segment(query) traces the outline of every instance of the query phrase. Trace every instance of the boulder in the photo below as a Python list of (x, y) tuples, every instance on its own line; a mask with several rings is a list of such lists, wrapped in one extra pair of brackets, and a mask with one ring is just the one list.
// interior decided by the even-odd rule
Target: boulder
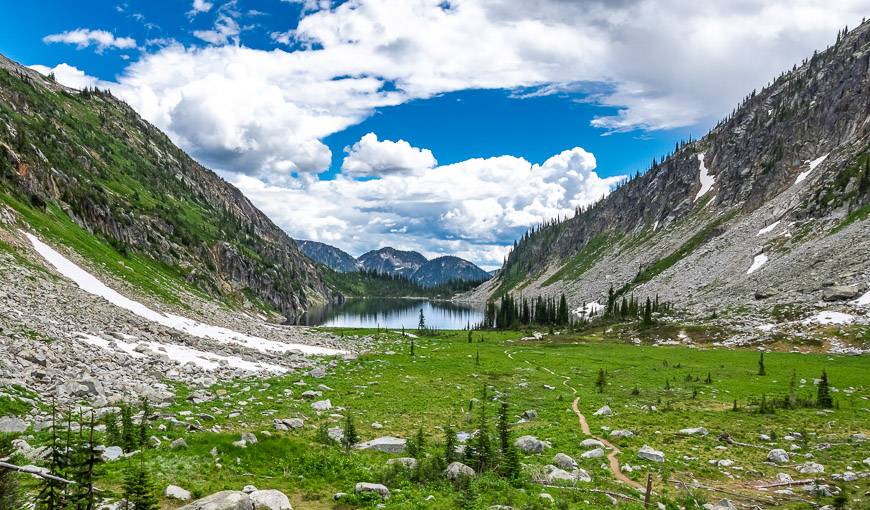
[(327, 434), (329, 438), (336, 442), (342, 442), (344, 436), (343, 429), (339, 427), (332, 427), (327, 430)]
[(178, 486), (174, 485), (168, 485), (164, 491), (164, 497), (170, 499), (174, 499), (180, 501), (189, 501), (191, 498), (191, 493), (188, 491)]
[(613, 438), (622, 438), (633, 437), (634, 433), (630, 430), (617, 429), (610, 432), (609, 436)]
[(860, 294), (861, 290), (858, 286), (851, 285), (849, 286), (834, 286), (828, 287), (823, 290), (822, 299), (829, 302), (849, 300), (855, 298)]
[(824, 466), (818, 463), (814, 462), (807, 462), (796, 467), (801, 474), (818, 474), (824, 472)]
[(604, 444), (600, 441), (596, 439), (590, 439), (586, 439), (581, 442), (579, 446), (586, 448), (603, 448)]
[(222, 491), (193, 502), (180, 508), (179, 510), (253, 510), (254, 507), (249, 495), (239, 491)]
[(522, 413), (521, 417), (526, 420), (532, 420), (538, 417), (538, 414), (536, 410), (527, 410)]
[(0, 433), (13, 434), (26, 432), (28, 427), (28, 423), (18, 417), (12, 416), (4, 416), (0, 418)]
[(415, 458), (406, 458), (395, 458), (387, 460), (387, 465), (394, 465), (401, 466), (408, 469), (415, 469), (418, 463)]
[(284, 431), (294, 429), (300, 429), (304, 427), (304, 421), (299, 418), (292, 418), (288, 419), (273, 419), (273, 425), (275, 430)]
[(703, 427), (699, 427), (695, 428), (686, 428), (682, 429), (677, 432), (678, 435), (687, 436), (693, 436), (695, 435), (704, 436), (708, 435), (708, 430)]
[(123, 454), (122, 448), (118, 446), (109, 446), (104, 449), (100, 455), (101, 460), (105, 462), (115, 461), (121, 458)]
[(605, 405), (593, 413), (593, 416), (611, 416), (613, 413), (611, 408), (607, 405)]
[(605, 456), (605, 451), (601, 448), (595, 448), (595, 449), (582, 453), (580, 457), (588, 459), (591, 458), (600, 458)]
[(715, 504), (709, 503), (704, 504), (704, 508), (707, 510), (738, 510), (731, 501), (727, 499), (722, 499)]
[(544, 468), (544, 476), (547, 483), (556, 484), (563, 482), (574, 483), (578, 481), (588, 482), (592, 479), (585, 470), (578, 468), (571, 471), (570, 472), (552, 465), (546, 465)]
[(170, 448), (174, 449), (185, 448), (187, 447), (187, 444), (184, 438), (177, 438), (170, 443)]
[(643, 445), (637, 454), (638, 457), (646, 459), (655, 462), (665, 462), (665, 457), (663, 452), (656, 450), (651, 447), (647, 445)]
[(240, 436), (240, 440), (245, 442), (247, 444), (256, 444), (258, 441), (256, 435), (250, 432), (243, 432)]
[(524, 453), (529, 454), (537, 454), (542, 452), (546, 448), (550, 448), (550, 442), (540, 440), (534, 436), (528, 435), (519, 437), (515, 441), (515, 446)]
[(562, 469), (568, 470), (572, 470), (577, 468), (577, 464), (575, 460), (571, 457), (566, 454), (562, 453), (557, 453), (552, 460), (553, 464)]
[(322, 378), (326, 376), (327, 374), (326, 370), (322, 367), (316, 367), (309, 372), (309, 375), (314, 378)]
[(445, 469), (445, 474), (448, 479), (455, 481), (463, 478), (474, 477), (476, 474), (472, 468), (460, 462), (453, 462)]
[(357, 494), (366, 493), (377, 493), (382, 499), (386, 499), (390, 497), (390, 492), (388, 488), (381, 484), (360, 482), (355, 485), (355, 491)]
[(406, 440), (404, 439), (390, 436), (385, 436), (356, 444), (353, 448), (364, 450), (374, 450), (389, 453), (396, 454), (404, 452), (406, 444)]
[(316, 411), (325, 411), (331, 409), (332, 407), (331, 401), (328, 399), (324, 400), (318, 401), (311, 403), (311, 408)]
[(288, 498), (285, 494), (277, 490), (255, 490), (248, 495), (253, 505), (254, 510), (293, 510)]
[(782, 449), (773, 449), (768, 452), (767, 460), (774, 462), (778, 464), (788, 463), (790, 460), (788, 453)]

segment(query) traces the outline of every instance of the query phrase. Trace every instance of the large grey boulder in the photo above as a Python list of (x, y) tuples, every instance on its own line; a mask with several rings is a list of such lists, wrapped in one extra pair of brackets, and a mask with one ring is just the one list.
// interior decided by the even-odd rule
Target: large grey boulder
[(562, 469), (569, 470), (574, 470), (577, 466), (577, 462), (571, 457), (566, 454), (562, 453), (557, 453), (552, 460), (553, 464)]
[(374, 450), (389, 453), (396, 454), (404, 452), (406, 444), (406, 440), (404, 439), (390, 436), (385, 436), (356, 444), (353, 448), (364, 450)]
[(382, 499), (386, 499), (390, 497), (390, 492), (388, 488), (381, 484), (360, 482), (355, 485), (355, 491), (357, 494), (364, 493), (377, 493)]
[(255, 490), (248, 495), (253, 505), (254, 510), (293, 510), (288, 498), (285, 494), (277, 490)]
[(304, 421), (299, 418), (292, 418), (288, 419), (273, 419), (273, 425), (275, 430), (284, 431), (295, 429), (300, 429), (304, 427)]
[(546, 465), (544, 468), (544, 477), (546, 482), (551, 484), (568, 483), (572, 484), (579, 481), (584, 482), (591, 482), (591, 476), (585, 470), (578, 468), (568, 471), (552, 465)]
[(611, 408), (607, 405), (605, 405), (593, 413), (593, 416), (611, 416), (613, 413)]
[(312, 403), (311, 408), (316, 411), (325, 411), (332, 408), (331, 400), (327, 399), (326, 400), (318, 401)]
[(100, 455), (101, 460), (105, 462), (109, 462), (117, 460), (121, 458), (123, 454), (122, 448), (118, 446), (109, 446), (105, 447)]
[(21, 433), (26, 432), (28, 425), (26, 421), (14, 416), (4, 416), (0, 418), (0, 433)]
[(665, 460), (664, 452), (656, 450), (651, 447), (647, 445), (643, 445), (637, 454), (638, 457), (646, 459), (655, 462), (664, 462)]
[(180, 508), (179, 510), (255, 510), (249, 495), (239, 491), (222, 491), (193, 502)]
[(189, 501), (192, 497), (190, 492), (178, 486), (174, 485), (168, 485), (164, 491), (164, 497), (181, 501)]
[(703, 427), (698, 427), (696, 428), (686, 428), (682, 429), (677, 432), (678, 435), (687, 436), (694, 436), (696, 435), (700, 436), (704, 436), (708, 435), (708, 430)]
[(603, 448), (604, 444), (600, 441), (596, 439), (589, 438), (584, 440), (580, 443), (580, 446), (586, 448)]
[(858, 286), (851, 285), (853, 286), (834, 286), (828, 287), (823, 290), (823, 300), (828, 302), (848, 300), (856, 298), (860, 294), (861, 290)]
[(774, 462), (778, 464), (788, 463), (790, 460), (788, 453), (782, 449), (773, 449), (768, 452), (767, 460)]
[(605, 456), (605, 451), (601, 448), (595, 448), (595, 449), (587, 451), (581, 454), (581, 457), (586, 459), (593, 458), (600, 458)]
[(474, 477), (476, 474), (472, 468), (460, 462), (453, 462), (446, 468), (445, 473), (446, 477), (451, 480), (458, 480), (462, 478)]
[(546, 448), (550, 448), (550, 442), (540, 440), (534, 436), (528, 435), (519, 437), (515, 441), (515, 446), (524, 453), (529, 454), (537, 454), (542, 452)]

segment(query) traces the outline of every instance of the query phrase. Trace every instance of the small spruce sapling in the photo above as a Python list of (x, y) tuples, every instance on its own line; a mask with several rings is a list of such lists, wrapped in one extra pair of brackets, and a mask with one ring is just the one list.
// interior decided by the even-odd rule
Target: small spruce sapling
[(444, 427), (445, 440), (444, 447), (444, 461), (446, 466), (456, 460), (457, 456), (456, 450), (457, 444), (457, 439), (456, 432), (450, 424)]
[(605, 389), (607, 383), (606, 378), (606, 373), (604, 369), (600, 368), (598, 372), (597, 378), (595, 384), (599, 393), (603, 393)]
[(823, 370), (817, 390), (817, 406), (821, 408), (833, 408), (833, 399), (830, 390), (828, 378), (826, 371)]
[(347, 413), (345, 417), (345, 421), (343, 429), (342, 441), (341, 442), (346, 452), (349, 452), (350, 450), (359, 440), (354, 421), (350, 413)]
[(766, 371), (764, 361), (764, 354), (763, 350), (760, 354), (760, 357), (758, 363), (759, 367), (758, 374), (760, 376), (764, 376), (766, 375)]

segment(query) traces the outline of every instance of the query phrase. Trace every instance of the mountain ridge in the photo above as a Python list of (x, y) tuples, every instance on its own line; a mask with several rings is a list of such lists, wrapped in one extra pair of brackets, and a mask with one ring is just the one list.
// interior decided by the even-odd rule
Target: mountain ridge
[[(694, 310), (794, 301), (809, 303), (819, 298), (826, 283), (865, 286), (870, 277), (859, 253), (867, 247), (868, 180), (867, 159), (870, 98), (868, 94), (868, 60), (870, 56), (870, 25), (865, 23), (850, 32), (841, 33), (836, 44), (780, 76), (760, 92), (751, 92), (736, 110), (701, 139), (680, 144), (672, 154), (619, 187), (606, 198), (563, 222), (552, 222), (531, 231), (520, 240), (496, 278), (462, 299), (478, 301), (493, 299), (507, 292), (548, 295), (565, 292), (573, 305), (605, 298), (610, 286), (621, 292), (659, 295)], [(836, 282), (829, 282), (811, 269), (813, 264), (828, 267)], [(835, 255), (817, 263), (800, 254), (807, 250), (813, 259), (822, 256), (832, 242)], [(760, 255), (770, 261), (759, 270), (747, 271)], [(762, 233), (777, 221), (781, 227), (775, 232)], [(841, 267), (850, 267), (851, 275), (839, 277)], [(804, 278), (786, 265), (804, 268)], [(755, 298), (762, 294), (772, 294), (766, 302)], [(704, 255), (715, 264), (704, 268)]]

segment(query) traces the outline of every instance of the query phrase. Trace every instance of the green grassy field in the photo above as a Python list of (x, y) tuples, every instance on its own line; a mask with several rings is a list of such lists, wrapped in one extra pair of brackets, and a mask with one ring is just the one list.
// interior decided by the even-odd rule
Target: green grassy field
[[(179, 387), (177, 403), (163, 412), (212, 430), (192, 433), (177, 425), (155, 434), (164, 438), (163, 446), (142, 453), (161, 489), (171, 483), (187, 488), (197, 497), (250, 484), (263, 488), (277, 488), (290, 495), (295, 508), (373, 508), (381, 500), (353, 496), (354, 483), (363, 481), (384, 483), (393, 491), (386, 508), (487, 508), (498, 503), (524, 509), (552, 506), (540, 497), (542, 490), (552, 495), (560, 508), (599, 508), (612, 505), (604, 494), (587, 490), (600, 489), (638, 496), (632, 489), (616, 481), (600, 459), (581, 459), (583, 435), (571, 407), (575, 389), (593, 435), (607, 437), (604, 428), (633, 430), (635, 437), (612, 440), (622, 449), (621, 463), (633, 467), (626, 475), (645, 484), (647, 473), (653, 473), (655, 500), (675, 509), (724, 498), (771, 507), (777, 500), (786, 508), (807, 508), (801, 501), (829, 502), (795, 488), (795, 498), (749, 489), (754, 484), (775, 481), (776, 473), (785, 472), (797, 479), (817, 476), (829, 481), (833, 473), (867, 470), (861, 461), (870, 456), (870, 444), (850, 438), (851, 433), (869, 433), (867, 384), (870, 365), (866, 357), (837, 357), (810, 354), (766, 353), (766, 376), (758, 376), (757, 351), (637, 346), (602, 341), (599, 336), (553, 336), (537, 341), (520, 341), (521, 332), (475, 332), (472, 344), (462, 330), (415, 339), (415, 356), (410, 356), (410, 339), (395, 334), (383, 335), (379, 352), (340, 362), (330, 374), (320, 379), (295, 375), (267, 380), (226, 382), (213, 388), (216, 400), (196, 405), (187, 402), (187, 388)], [(474, 431), (478, 397), (485, 383), (493, 394), (507, 395), (515, 419), (526, 409), (536, 409), (539, 418), (514, 426), (513, 436), (532, 434), (553, 444), (540, 455), (521, 455), (526, 474), (547, 464), (558, 451), (569, 454), (592, 475), (593, 483), (579, 483), (576, 489), (541, 488), (527, 474), (514, 485), (491, 474), (477, 478), (466, 487), (456, 487), (439, 477), (418, 484), (409, 473), (386, 466), (387, 454), (357, 451), (346, 454), (338, 445), (328, 446), (315, 441), (317, 425), (341, 426), (341, 415), (352, 414), (362, 440), (388, 435), (409, 437), (421, 426), (428, 437), (428, 455), (440, 455), (445, 424), (467, 432)], [(752, 401), (786, 394), (793, 369), (799, 382), (799, 396), (816, 395), (813, 380), (826, 370), (835, 389), (835, 410), (812, 409), (778, 410), (770, 415), (757, 414)], [(118, 490), (126, 464), (137, 460), (124, 460), (102, 465), (100, 486), (108, 493)], [(331, 387), (322, 395), (333, 403), (333, 410), (318, 416), (300, 394), (321, 384)], [(305, 429), (287, 432), (273, 431), (273, 418), (304, 417)], [(769, 448), (789, 450), (793, 461), (780, 467), (764, 462)], [(635, 456), (643, 444), (665, 452), (666, 462), (654, 463)], [(799, 475), (794, 465), (811, 460), (826, 466), (822, 475)], [(243, 449), (232, 445), (241, 432), (255, 432), (260, 442)], [(869, 489), (866, 479), (845, 484), (854, 501)], [(678, 437), (678, 429), (703, 426), (710, 431), (708, 436)], [(716, 438), (721, 433), (761, 448), (727, 445)], [(607, 371), (607, 386), (599, 393), (594, 383), (601, 367)], [(169, 440), (184, 436), (188, 448), (168, 449)], [(592, 413), (606, 403), (615, 415), (597, 418)], [(696, 482), (716, 490), (686, 489), (679, 484)], [(731, 467), (714, 467), (710, 461), (733, 460)], [(790, 443), (782, 438), (795, 431), (803, 437)], [(332, 498), (336, 491), (352, 494), (336, 503)], [(333, 330), (346, 336), (373, 331)], [(769, 444), (759, 440), (759, 433), (775, 438)], [(625, 501), (624, 508), (641, 508), (639, 503)], [(496, 416), (496, 403), (489, 402), (490, 416)], [(372, 430), (372, 422), (382, 423), (383, 430)], [(164, 501), (165, 509), (181, 505)]]

